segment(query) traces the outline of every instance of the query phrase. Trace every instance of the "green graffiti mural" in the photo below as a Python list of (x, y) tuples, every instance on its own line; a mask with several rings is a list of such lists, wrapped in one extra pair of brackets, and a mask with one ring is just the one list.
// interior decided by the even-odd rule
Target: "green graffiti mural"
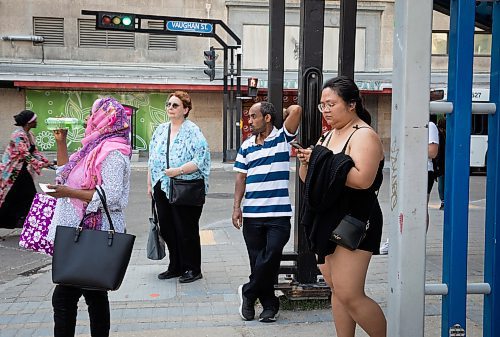
[[(38, 125), (36, 129), (33, 129), (39, 149), (43, 151), (56, 151), (55, 139), (52, 131), (47, 130), (45, 120), (50, 117), (73, 117), (82, 120), (89, 114), (93, 103), (96, 99), (109, 96), (115, 98), (123, 104), (132, 106), (136, 108), (135, 116), (132, 119), (132, 123), (135, 123), (135, 148), (139, 150), (147, 150), (153, 132), (158, 125), (167, 121), (167, 116), (165, 112), (164, 105), (168, 95), (164, 93), (148, 93), (132, 92), (126, 93), (104, 92), (71, 91), (33, 90), (28, 90), (26, 97), (26, 108), (34, 111), (38, 116)], [(68, 148), (72, 153), (81, 147), (81, 141), (84, 135), (84, 130), (82, 128), (68, 131)]]

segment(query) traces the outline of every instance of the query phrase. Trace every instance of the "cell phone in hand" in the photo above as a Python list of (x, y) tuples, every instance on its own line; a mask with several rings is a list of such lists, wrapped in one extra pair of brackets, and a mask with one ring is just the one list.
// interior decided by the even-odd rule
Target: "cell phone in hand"
[(304, 148), (300, 143), (296, 141), (292, 141), (291, 143), (290, 141), (290, 145), (295, 148), (298, 149), (302, 149)]

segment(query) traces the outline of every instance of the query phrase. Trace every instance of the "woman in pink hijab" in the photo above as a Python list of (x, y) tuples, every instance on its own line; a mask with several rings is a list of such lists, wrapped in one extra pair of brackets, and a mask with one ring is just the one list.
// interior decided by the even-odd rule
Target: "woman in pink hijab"
[[(130, 125), (128, 117), (122, 105), (113, 98), (103, 98), (95, 101), (87, 124), (81, 149), (69, 157), (66, 144), (66, 130), (55, 130), (57, 145), (57, 160), (59, 167), (57, 171), (56, 185), (48, 185), (56, 191), (48, 194), (58, 198), (48, 238), (54, 240), (57, 225), (77, 227), (84, 217), (84, 228), (99, 230), (109, 230), (109, 223), (103, 211), (101, 200), (96, 192), (97, 187), (104, 190), (115, 231), (125, 232), (125, 224), (123, 211), (128, 202), (131, 150), (129, 136)], [(56, 285), (52, 299), (54, 311), (54, 336), (74, 336), (77, 312), (77, 304), (80, 297), (84, 295), (89, 311), (91, 336), (108, 336), (110, 327), (110, 310), (106, 291), (89, 290), (62, 285)]]

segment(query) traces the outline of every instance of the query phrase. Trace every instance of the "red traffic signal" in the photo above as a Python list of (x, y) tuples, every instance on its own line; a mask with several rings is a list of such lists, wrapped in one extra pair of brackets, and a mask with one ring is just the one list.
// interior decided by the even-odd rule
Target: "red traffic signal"
[(135, 31), (135, 15), (126, 13), (104, 12), (98, 12), (96, 19), (97, 21), (95, 26), (99, 29), (116, 30), (129, 31)]
[(251, 97), (256, 97), (258, 92), (258, 87), (257, 89), (258, 83), (258, 78), (252, 77), (250, 78), (248, 78), (248, 96)]

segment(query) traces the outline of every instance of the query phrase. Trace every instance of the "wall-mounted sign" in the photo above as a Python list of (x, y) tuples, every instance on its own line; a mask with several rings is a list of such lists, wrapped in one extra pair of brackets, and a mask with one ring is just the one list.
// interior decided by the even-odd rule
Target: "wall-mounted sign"
[(167, 21), (166, 26), (167, 31), (186, 32), (191, 32), (205, 34), (209, 34), (213, 32), (213, 24), (209, 23), (196, 22), (186, 21)]

